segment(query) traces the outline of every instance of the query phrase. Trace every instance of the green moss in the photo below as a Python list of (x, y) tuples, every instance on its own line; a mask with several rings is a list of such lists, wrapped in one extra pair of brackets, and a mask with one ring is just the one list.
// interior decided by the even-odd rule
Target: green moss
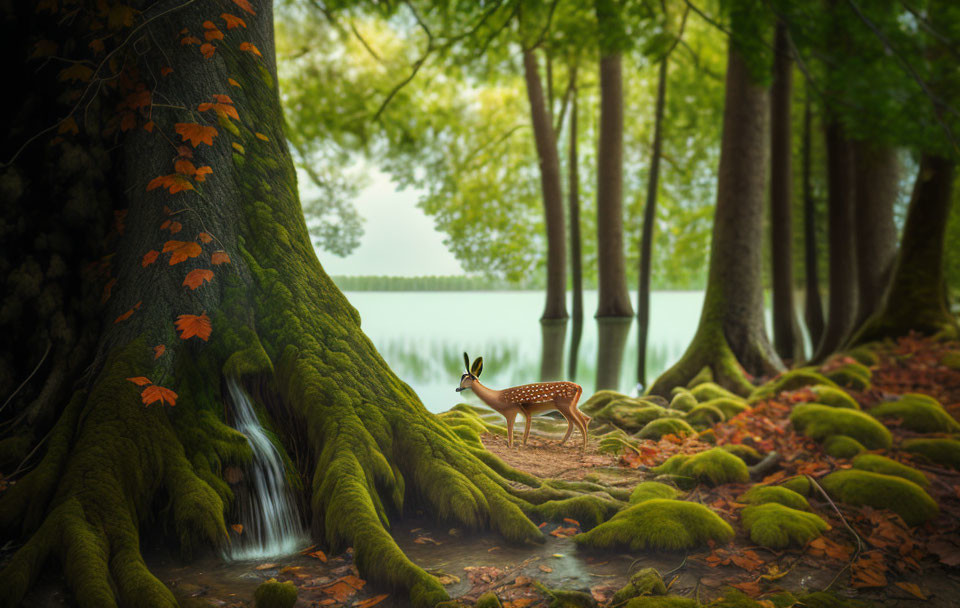
[(721, 485), (727, 483), (746, 483), (749, 479), (749, 472), (745, 463), (739, 458), (720, 448), (713, 448), (694, 455), (680, 454), (674, 455), (661, 465), (650, 470), (656, 474), (662, 474), (675, 475), (711, 485)]
[[(664, 408), (642, 400), (626, 399), (617, 399), (609, 403), (594, 415), (596, 420), (610, 423), (629, 432), (640, 430), (649, 422), (668, 415), (668, 411)], [(676, 415), (674, 412), (669, 415)]]
[(749, 406), (745, 400), (738, 398), (717, 398), (702, 403), (700, 407), (706, 407), (711, 406), (720, 410), (724, 415), (724, 420), (729, 420), (742, 412), (747, 410)]
[(702, 504), (668, 499), (650, 499), (620, 511), (611, 519), (588, 532), (575, 536), (574, 540), (581, 545), (594, 548), (626, 548), (634, 551), (643, 549), (662, 550), (680, 550), (703, 546), (709, 541), (725, 543), (733, 538), (733, 529), (712, 511)]
[(537, 590), (551, 600), (546, 608), (596, 608), (596, 603), (592, 596), (588, 593), (578, 591), (559, 589), (550, 589), (535, 580), (534, 585)]
[(492, 592), (487, 592), (480, 596), (475, 604), (475, 608), (502, 608), (502, 604), (496, 594)]
[(275, 579), (271, 578), (258, 586), (255, 592), (255, 608), (292, 608), (297, 601), (298, 590), (294, 583), (289, 581), (281, 583)]
[(679, 418), (662, 418), (652, 421), (647, 424), (635, 435), (637, 438), (659, 440), (663, 435), (672, 434), (681, 437), (694, 434), (695, 430), (684, 420)]
[(928, 462), (960, 470), (960, 441), (950, 439), (936, 438), (927, 439), (919, 438), (904, 441), (901, 446), (903, 450), (915, 455)]
[(867, 505), (875, 508), (888, 509), (900, 515), (907, 524), (913, 526), (918, 525), (935, 517), (938, 512), (938, 505), (920, 486), (903, 478), (865, 471), (851, 469), (833, 472), (822, 479), (821, 484), (832, 498), (853, 505)]
[(719, 448), (736, 456), (749, 465), (755, 464), (761, 461), (763, 457), (756, 449), (750, 446), (742, 444), (724, 444)]
[(572, 518), (578, 521), (584, 529), (589, 529), (605, 521), (619, 511), (623, 504), (609, 498), (593, 495), (581, 495), (557, 500), (551, 500), (535, 506), (531, 509), (530, 514), (548, 521), (560, 521), (566, 518)]
[(673, 397), (668, 408), (683, 412), (688, 412), (692, 409), (697, 406), (698, 403), (695, 397), (688, 390), (680, 389)]
[(790, 419), (795, 428), (807, 436), (819, 441), (834, 435), (846, 435), (855, 439), (869, 449), (885, 449), (891, 447), (892, 439), (891, 432), (873, 418), (859, 411), (814, 404), (800, 404), (793, 409)]
[(614, 594), (610, 603), (615, 606), (635, 597), (657, 595), (664, 595), (668, 592), (659, 572), (653, 568), (644, 568), (632, 574), (628, 583)]
[(693, 388), (701, 384), (714, 382), (714, 377), (711, 369), (709, 366), (705, 366), (694, 376), (693, 376), (687, 384), (687, 388)]
[(754, 505), (770, 503), (777, 503), (796, 510), (810, 511), (810, 506), (806, 498), (802, 495), (786, 487), (780, 486), (755, 486), (739, 497), (738, 502)]
[(831, 387), (837, 386), (834, 382), (818, 372), (813, 368), (806, 367), (789, 371), (757, 388), (750, 394), (748, 401), (752, 403), (765, 399), (771, 398), (782, 392), (795, 390), (806, 386), (823, 385)]
[(721, 398), (740, 399), (740, 397), (734, 393), (713, 382), (706, 382), (693, 387), (690, 391), (698, 402), (703, 402)]
[(817, 537), (830, 528), (820, 517), (815, 514), (791, 508), (775, 502), (746, 507), (741, 512), (741, 520), (752, 541), (759, 545), (773, 549), (782, 549), (792, 545), (803, 545)]
[(942, 356), (940, 361), (941, 365), (953, 370), (960, 370), (960, 351), (951, 351)]
[(684, 419), (693, 426), (703, 427), (712, 425), (725, 420), (724, 412), (713, 406), (704, 404), (700, 404), (685, 414)]
[(653, 596), (639, 597), (629, 600), (624, 606), (624, 608), (699, 608), (700, 604), (696, 600), (679, 596), (671, 595)]
[(919, 470), (883, 456), (874, 454), (863, 454), (853, 460), (853, 467), (856, 469), (900, 477), (907, 479), (924, 488), (928, 487), (930, 483), (929, 479)]
[(653, 481), (646, 481), (638, 484), (633, 490), (630, 495), (629, 500), (630, 504), (637, 504), (644, 501), (656, 498), (664, 498), (673, 499), (677, 497), (679, 493), (674, 487), (661, 483)]
[(825, 453), (833, 458), (844, 459), (850, 459), (868, 450), (861, 443), (851, 437), (844, 435), (832, 435), (823, 441), (823, 448)]
[(16, 468), (29, 452), (32, 448), (33, 440), (31, 436), (27, 434), (16, 435), (0, 440), (0, 471), (5, 471), (9, 472)]
[(591, 416), (593, 415), (612, 401), (622, 399), (630, 399), (627, 395), (611, 390), (600, 390), (595, 393), (577, 408)]
[(853, 349), (844, 353), (858, 362), (863, 365), (869, 367), (877, 365), (879, 362), (879, 358), (872, 348), (864, 345)]
[(862, 391), (870, 388), (872, 374), (867, 367), (859, 363), (849, 363), (828, 373), (827, 377), (838, 385), (856, 391)]
[(797, 605), (806, 608), (867, 608), (869, 604), (857, 600), (839, 597), (829, 592), (816, 592), (814, 593), (796, 597)]
[(811, 391), (817, 396), (814, 402), (835, 407), (853, 409), (860, 409), (859, 404), (845, 391), (839, 388), (821, 385), (816, 385), (811, 387)]
[(927, 433), (939, 433), (960, 432), (960, 424), (934, 399), (928, 396), (916, 393), (910, 393), (901, 396), (900, 400), (881, 403), (868, 412), (878, 419), (891, 418), (899, 419), (903, 427), (916, 432)]
[(809, 478), (804, 475), (800, 475), (787, 479), (780, 484), (780, 487), (784, 487), (805, 497), (811, 495), (812, 485)]

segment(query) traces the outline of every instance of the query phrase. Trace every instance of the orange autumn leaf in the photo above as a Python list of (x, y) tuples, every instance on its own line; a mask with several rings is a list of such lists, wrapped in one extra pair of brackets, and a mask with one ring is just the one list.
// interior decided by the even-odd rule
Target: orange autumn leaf
[(109, 300), (113, 286), (116, 284), (117, 280), (116, 278), (111, 278), (104, 286), (101, 299), (101, 304), (102, 304)]
[(326, 563), (327, 561), (327, 557), (325, 553), (321, 550), (316, 550), (316, 551), (308, 553), (309, 556), (314, 557), (321, 561), (321, 562)]
[(126, 379), (138, 386), (143, 386), (152, 384), (152, 381), (145, 377), (132, 377)]
[(196, 169), (192, 162), (188, 160), (184, 159), (179, 159), (175, 161), (174, 169), (177, 173), (189, 176), (196, 174)]
[(198, 105), (198, 111), (205, 112), (213, 109), (219, 117), (227, 117), (232, 118), (235, 120), (239, 120), (239, 115), (236, 109), (233, 105), (221, 103), (213, 103), (205, 102)]
[(221, 40), (224, 38), (224, 34), (218, 29), (213, 29), (205, 31), (205, 39), (208, 41), (217, 40)]
[(162, 253), (172, 253), (168, 265), (174, 265), (199, 255), (202, 251), (200, 245), (193, 241), (181, 241), (171, 240), (164, 243)]
[(160, 70), (161, 76), (166, 76), (173, 72), (173, 68), (171, 67), (164, 67)]
[(232, 78), (228, 78), (228, 83), (233, 86), (237, 87), (241, 87), (241, 84), (240, 86), (239, 82)]
[(214, 94), (213, 96), (215, 100), (219, 103), (224, 104), (232, 104), (234, 103), (231, 98), (227, 95), (223, 94)]
[(193, 157), (193, 153), (191, 148), (185, 145), (179, 145), (177, 148), (177, 152), (179, 157), (189, 158), (192, 159)]
[(176, 221), (172, 221), (169, 226), (169, 230), (171, 234), (174, 234), (182, 230), (182, 225), (181, 223)]
[(75, 120), (71, 115), (61, 122), (58, 126), (58, 134), (70, 133), (74, 135), (78, 133), (78, 128), (77, 124)]
[(232, 524), (231, 527), (238, 535), (242, 534), (244, 528), (242, 524)]
[(183, 286), (187, 286), (193, 291), (202, 285), (204, 281), (211, 282), (214, 276), (213, 271), (206, 269), (194, 269), (187, 274), (182, 284)]
[(201, 44), (201, 40), (193, 36), (187, 36), (181, 39), (181, 45)]
[[(356, 608), (370, 608), (380, 603), (390, 596), (387, 594), (381, 594), (367, 599), (353, 605)], [(528, 605), (534, 601), (531, 598), (530, 601), (527, 605)], [(516, 602), (521, 600), (515, 600)]]
[(151, 250), (144, 255), (141, 262), (141, 266), (145, 268), (146, 267), (155, 262), (158, 257), (160, 252), (156, 250)]
[(210, 234), (205, 232), (202, 232), (198, 234), (198, 238), (201, 242), (205, 244), (210, 243), (213, 239), (213, 238)]
[(195, 336), (206, 342), (213, 331), (209, 317), (204, 312), (200, 315), (195, 315), (185, 314), (178, 316), (175, 324), (176, 328), (180, 333), (180, 339), (185, 340)]
[(234, 3), (243, 10), (252, 15), (255, 15), (256, 13), (248, 0), (233, 0)]
[(149, 133), (152, 133), (153, 129), (154, 129), (155, 125), (154, 121), (149, 121), (145, 123), (144, 122), (143, 129)]
[(211, 21), (207, 20), (202, 23), (202, 27), (206, 29), (216, 29), (216, 25)]
[(156, 359), (163, 355), (165, 352), (165, 345), (161, 344), (160, 345), (154, 346), (154, 358)]
[(201, 53), (204, 57), (209, 59), (214, 55), (216, 48), (213, 44), (208, 42), (202, 44), (200, 48)]
[(60, 71), (58, 80), (76, 82), (78, 81), (85, 82), (89, 81), (94, 72), (93, 69), (81, 63), (75, 63), (75, 64)]
[(255, 132), (255, 136), (260, 139), (264, 141), (269, 141), (269, 138), (264, 134), (259, 132)]
[(123, 112), (120, 124), (120, 128), (122, 132), (128, 131), (136, 126), (136, 116), (133, 112), (127, 111)]
[(250, 52), (258, 56), (262, 56), (262, 54), (256, 46), (249, 42), (243, 42), (238, 46), (239, 50), (244, 51)]
[(242, 27), (247, 28), (246, 24), (244, 20), (231, 14), (227, 13), (223, 13), (219, 16), (226, 22), (227, 30), (233, 29), (236, 27)]
[(114, 324), (116, 324), (126, 320), (134, 313), (134, 309), (129, 309), (129, 310), (120, 315), (114, 320)]
[(923, 591), (917, 584), (907, 582), (900, 581), (893, 583), (898, 587), (909, 593), (919, 599), (924, 601), (928, 599), (927, 595)]
[(213, 265), (217, 265), (230, 263), (230, 257), (226, 252), (222, 251), (215, 251), (211, 256), (211, 262)]
[(212, 146), (213, 137), (217, 136), (217, 130), (213, 127), (205, 126), (194, 123), (176, 123), (175, 128), (176, 132), (182, 137), (184, 141), (189, 141), (194, 148), (201, 143), (205, 143)]
[(197, 168), (194, 177), (197, 182), (204, 182), (206, 175), (212, 174), (212, 168), (209, 166), (202, 166)]
[(144, 389), (141, 394), (142, 402), (148, 406), (154, 403), (158, 402), (162, 405), (167, 404), (174, 406), (178, 396), (176, 392), (164, 387), (153, 385)]
[(166, 188), (172, 195), (182, 191), (191, 190), (195, 190), (191, 182), (179, 174), (170, 174), (172, 175), (159, 176), (150, 181), (147, 187), (147, 192), (160, 187)]

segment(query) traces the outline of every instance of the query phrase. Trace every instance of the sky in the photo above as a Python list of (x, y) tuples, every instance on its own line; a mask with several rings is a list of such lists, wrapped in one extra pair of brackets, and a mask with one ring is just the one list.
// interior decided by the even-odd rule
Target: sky
[[(420, 193), (415, 189), (398, 190), (387, 175), (367, 164), (362, 170), (366, 174), (368, 185), (360, 193), (354, 203), (364, 222), (364, 231), (360, 245), (346, 259), (318, 249), (317, 254), (328, 275), (380, 275), (403, 276), (442, 275), (464, 275), (463, 269), (443, 243), (443, 234), (435, 229), (431, 218), (416, 206)], [(308, 180), (300, 179), (301, 190)]]

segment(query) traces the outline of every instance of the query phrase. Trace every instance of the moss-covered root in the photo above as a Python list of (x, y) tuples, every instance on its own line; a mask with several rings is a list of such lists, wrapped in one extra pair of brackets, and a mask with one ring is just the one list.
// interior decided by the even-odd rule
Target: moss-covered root
[(853, 362), (844, 365), (827, 373), (827, 377), (838, 385), (856, 391), (862, 391), (868, 389), (871, 385), (872, 373), (868, 367), (859, 363)]
[(908, 480), (898, 477), (865, 471), (851, 469), (834, 472), (824, 477), (821, 483), (824, 488), (833, 499), (853, 505), (867, 505), (875, 508), (888, 509), (897, 513), (910, 526), (919, 525), (935, 517), (939, 510), (935, 501), (918, 485)]
[(637, 504), (655, 498), (663, 498), (672, 499), (676, 498), (679, 494), (678, 490), (669, 485), (653, 481), (646, 481), (638, 484), (633, 490), (630, 495), (629, 500), (630, 504)]
[(860, 411), (832, 407), (816, 404), (802, 404), (795, 407), (789, 419), (797, 430), (817, 441), (822, 441), (833, 435), (844, 435), (854, 438), (869, 449), (885, 449), (891, 447), (892, 439), (891, 432), (875, 419)]
[(662, 475), (671, 475), (697, 482), (719, 485), (727, 483), (746, 483), (749, 479), (749, 471), (743, 460), (721, 448), (713, 448), (694, 455), (678, 454), (673, 456), (659, 466), (652, 469), (655, 474)]
[(680, 418), (659, 418), (648, 423), (634, 436), (638, 438), (647, 439), (658, 440), (665, 435), (671, 434), (680, 437), (692, 435), (696, 432), (686, 421)]
[[(694, 378), (704, 374), (704, 368), (709, 369), (716, 384), (737, 396), (743, 397), (750, 394), (754, 387), (747, 378), (742, 367), (730, 347), (720, 325), (704, 321), (705, 317), (701, 321), (701, 326), (680, 360), (658, 377), (648, 390), (649, 394), (669, 397), (673, 388), (680, 386), (687, 386)], [(764, 360), (763, 366), (772, 371), (777, 363), (772, 362), (760, 352), (764, 350), (758, 346), (757, 358)], [(694, 390), (712, 383), (707, 382), (695, 385)]]
[(816, 397), (814, 401), (817, 403), (834, 407), (853, 409), (860, 409), (858, 402), (851, 397), (847, 392), (842, 389), (823, 385), (815, 385), (809, 388)]
[(822, 444), (824, 452), (831, 457), (839, 459), (850, 459), (868, 450), (860, 443), (851, 437), (844, 435), (834, 435), (827, 438)]
[(635, 551), (644, 549), (659, 550), (678, 550), (689, 549), (707, 544), (711, 540), (718, 543), (727, 543), (733, 536), (733, 529), (711, 510), (701, 504), (677, 500), (657, 498), (644, 501), (619, 512), (610, 520), (585, 533), (575, 536), (574, 540), (580, 545), (593, 548), (624, 548)]
[(940, 438), (933, 438), (929, 439), (912, 439), (904, 441), (901, 445), (902, 449), (915, 456), (922, 461), (960, 470), (960, 441)]
[(938, 401), (929, 396), (917, 393), (910, 393), (901, 396), (900, 400), (881, 403), (869, 411), (871, 415), (879, 419), (886, 419), (891, 418), (899, 420), (904, 428), (921, 433), (949, 433), (960, 432), (960, 425), (942, 406)]
[(751, 505), (757, 505), (769, 503), (777, 503), (791, 508), (797, 510), (810, 511), (810, 506), (806, 498), (802, 495), (786, 487), (780, 486), (759, 486), (754, 487), (739, 497), (739, 502)]
[(794, 476), (781, 482), (780, 487), (784, 487), (805, 497), (810, 496), (813, 489), (813, 486), (809, 478), (805, 475)]
[(799, 368), (785, 373), (767, 383), (756, 388), (748, 397), (748, 401), (752, 403), (771, 398), (784, 391), (789, 391), (808, 386), (821, 385), (836, 388), (837, 384), (812, 368)]
[(538, 581), (534, 581), (534, 587), (551, 601), (547, 604), (547, 608), (596, 608), (597, 604), (593, 597), (588, 593), (570, 590), (548, 588)]
[(624, 608), (700, 608), (701, 605), (695, 599), (674, 595), (664, 595), (662, 596), (645, 596), (633, 598), (623, 605)]
[(695, 396), (690, 391), (684, 390), (679, 390), (673, 397), (668, 408), (685, 413), (697, 406), (698, 402)]
[(474, 605), (474, 608), (502, 608), (502, 604), (496, 594), (492, 592), (488, 592), (483, 594), (479, 597)]
[(274, 579), (269, 579), (258, 586), (255, 592), (255, 608), (293, 608), (296, 602), (298, 593), (298, 589), (293, 583), (289, 581), (281, 583)]
[(883, 456), (874, 454), (864, 454), (854, 458), (852, 465), (856, 469), (900, 477), (911, 481), (924, 488), (928, 487), (930, 483), (929, 479), (919, 470)]
[(547, 521), (560, 521), (566, 518), (572, 518), (578, 521), (584, 529), (589, 529), (605, 521), (619, 511), (623, 504), (607, 497), (592, 495), (582, 495), (563, 499), (547, 501), (531, 508), (529, 512), (531, 516)]
[(611, 605), (617, 606), (635, 597), (648, 596), (661, 596), (667, 594), (667, 589), (659, 572), (653, 568), (643, 568), (632, 575), (629, 582), (615, 593), (611, 600)]
[(791, 508), (774, 502), (745, 507), (741, 512), (742, 524), (753, 542), (759, 545), (773, 549), (782, 549), (792, 545), (803, 545), (817, 537), (830, 528), (820, 517), (815, 514)]

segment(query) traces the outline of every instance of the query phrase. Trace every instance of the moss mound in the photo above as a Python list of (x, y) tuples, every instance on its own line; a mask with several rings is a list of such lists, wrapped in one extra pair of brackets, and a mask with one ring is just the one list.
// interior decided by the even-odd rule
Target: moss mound
[(698, 402), (691, 392), (685, 390), (681, 390), (674, 395), (668, 408), (683, 412), (688, 412), (697, 406)]
[(700, 407), (706, 407), (711, 406), (717, 408), (724, 414), (725, 420), (729, 420), (749, 408), (748, 404), (745, 400), (738, 398), (717, 398), (702, 403)]
[(699, 427), (711, 426), (716, 423), (724, 421), (725, 417), (722, 411), (715, 407), (704, 403), (696, 406), (684, 415), (684, 419), (691, 425)]
[(941, 365), (953, 370), (960, 370), (960, 351), (953, 351), (949, 352), (942, 357), (940, 361)]
[(579, 405), (578, 409), (592, 416), (598, 411), (604, 407), (612, 401), (620, 399), (629, 399), (629, 396), (612, 390), (600, 390), (595, 393), (588, 399)]
[(741, 520), (752, 541), (762, 546), (774, 549), (781, 549), (791, 545), (803, 545), (817, 537), (830, 528), (820, 517), (815, 514), (791, 508), (775, 502), (745, 507), (741, 513)]
[(924, 488), (928, 487), (930, 483), (928, 478), (919, 470), (883, 456), (874, 454), (863, 454), (854, 459), (852, 464), (855, 469), (869, 471), (903, 478), (911, 481)]
[(739, 497), (738, 502), (754, 505), (770, 503), (777, 503), (796, 510), (810, 511), (810, 506), (806, 498), (802, 495), (788, 488), (781, 486), (755, 486)]
[(919, 525), (936, 516), (939, 510), (935, 501), (918, 485), (900, 477), (859, 470), (851, 469), (833, 472), (822, 479), (821, 484), (831, 497), (846, 503), (856, 505), (866, 505), (876, 508), (888, 509), (897, 513), (910, 526)]
[(657, 498), (675, 499), (679, 493), (674, 487), (659, 482), (651, 481), (646, 481), (638, 484), (633, 490), (630, 495), (629, 500), (630, 504), (637, 504), (644, 501)]
[(807, 608), (865, 608), (870, 605), (864, 602), (840, 597), (828, 592), (816, 592), (809, 594), (797, 597), (797, 605)]
[(860, 391), (868, 389), (871, 384), (872, 372), (865, 366), (859, 363), (849, 363), (826, 374), (828, 378), (840, 386), (853, 390)]
[(859, 411), (814, 404), (800, 404), (793, 409), (790, 419), (797, 430), (818, 441), (834, 435), (844, 435), (854, 438), (869, 449), (885, 449), (891, 447), (892, 439), (891, 432), (869, 415)]
[(620, 428), (631, 432), (639, 430), (652, 421), (662, 417), (679, 415), (679, 413), (670, 411), (660, 406), (646, 401), (626, 398), (614, 400), (595, 413), (594, 417), (598, 420), (610, 423)]
[(724, 544), (733, 538), (733, 529), (715, 513), (703, 505), (684, 501), (660, 498), (647, 500), (621, 511), (608, 521), (587, 532), (575, 536), (574, 540), (581, 545), (594, 548), (624, 548), (635, 551), (644, 549), (659, 550), (682, 550), (702, 546), (711, 541)]
[(723, 398), (740, 399), (740, 397), (734, 393), (713, 382), (704, 382), (690, 389), (691, 394), (696, 398), (698, 402), (704, 402), (714, 399)]
[(656, 474), (674, 475), (703, 483), (708, 483), (712, 485), (719, 485), (727, 483), (746, 483), (749, 479), (749, 472), (745, 463), (739, 458), (720, 448), (713, 448), (694, 455), (678, 454), (673, 456), (659, 466), (651, 469)]
[(632, 599), (622, 606), (625, 608), (700, 608), (701, 605), (693, 599), (672, 595), (666, 595), (662, 596), (651, 596), (639, 597)]
[(496, 594), (492, 592), (487, 592), (480, 596), (474, 606), (474, 608), (502, 608), (502, 604)]
[(786, 488), (805, 497), (810, 496), (813, 487), (809, 478), (804, 475), (800, 475), (788, 479), (782, 482), (779, 487)]
[(755, 448), (742, 444), (725, 444), (718, 447), (732, 454), (743, 460), (746, 464), (751, 465), (755, 464), (761, 461), (763, 457)]
[(687, 388), (693, 388), (701, 384), (710, 382), (710, 383), (714, 382), (714, 377), (710, 366), (704, 366), (687, 384)]
[(752, 403), (765, 399), (772, 398), (780, 392), (794, 390), (807, 386), (818, 385), (824, 385), (830, 387), (837, 387), (835, 383), (816, 371), (812, 368), (807, 367), (788, 371), (767, 383), (755, 389), (748, 397), (748, 401)]
[(258, 586), (254, 596), (256, 608), (292, 608), (296, 602), (298, 593), (297, 587), (291, 581), (280, 583), (275, 579), (271, 578)]
[(694, 435), (695, 431), (684, 419), (670, 417), (653, 420), (648, 423), (635, 435), (637, 438), (658, 440), (663, 436), (669, 434), (680, 436)]
[(661, 576), (657, 570), (653, 568), (643, 568), (632, 575), (629, 582), (623, 587), (615, 593), (610, 602), (613, 605), (618, 605), (630, 599), (642, 596), (661, 596), (666, 594), (667, 590)]
[(822, 404), (834, 407), (853, 409), (860, 409), (859, 404), (847, 392), (840, 388), (821, 385), (816, 385), (811, 387), (811, 391), (816, 395), (816, 402)]
[(844, 435), (834, 435), (827, 438), (823, 443), (823, 448), (825, 453), (834, 458), (843, 459), (850, 459), (866, 451), (866, 448), (859, 442), (851, 437)]
[(866, 367), (876, 366), (879, 362), (879, 358), (875, 352), (868, 346), (860, 346), (844, 353)]
[(870, 410), (870, 414), (879, 419), (892, 418), (899, 419), (903, 427), (916, 432), (925, 433), (937, 433), (960, 432), (960, 424), (950, 414), (945, 411), (939, 402), (928, 396), (916, 393), (910, 393), (902, 396), (896, 401), (882, 403)]
[(905, 451), (918, 456), (931, 463), (952, 468), (960, 471), (960, 441), (949, 439), (933, 438), (931, 439), (912, 439), (904, 441), (901, 446)]

